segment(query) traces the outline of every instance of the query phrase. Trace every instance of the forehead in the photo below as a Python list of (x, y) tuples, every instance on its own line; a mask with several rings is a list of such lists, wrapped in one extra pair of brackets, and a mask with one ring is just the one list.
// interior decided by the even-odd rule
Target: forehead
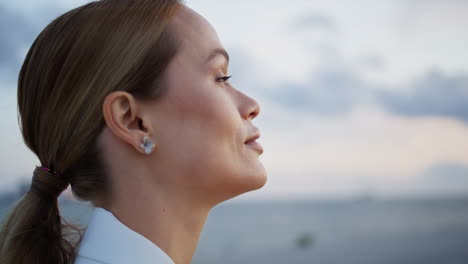
[(188, 7), (183, 6), (170, 23), (171, 28), (182, 42), (181, 53), (191, 56), (201, 62), (205, 61), (210, 52), (215, 49), (222, 48), (222, 46), (215, 30), (207, 20), (197, 13)]

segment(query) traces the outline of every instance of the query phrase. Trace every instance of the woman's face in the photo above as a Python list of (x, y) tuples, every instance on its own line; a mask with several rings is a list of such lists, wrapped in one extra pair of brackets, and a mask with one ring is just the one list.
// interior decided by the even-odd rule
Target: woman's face
[(166, 70), (163, 83), (170, 87), (162, 99), (151, 105), (152, 123), (154, 134), (149, 136), (156, 142), (154, 157), (169, 170), (164, 175), (164, 181), (186, 192), (214, 201), (220, 202), (245, 192), (261, 188), (266, 182), (266, 170), (258, 159), (263, 150), (244, 143), (248, 139), (260, 132), (251, 122), (259, 114), (260, 108), (256, 101), (236, 89), (227, 81), (219, 79), (228, 75), (228, 60), (222, 52), (223, 48), (214, 29), (206, 20), (188, 7), (184, 7), (171, 22), (170, 26), (182, 41), (181, 48)]

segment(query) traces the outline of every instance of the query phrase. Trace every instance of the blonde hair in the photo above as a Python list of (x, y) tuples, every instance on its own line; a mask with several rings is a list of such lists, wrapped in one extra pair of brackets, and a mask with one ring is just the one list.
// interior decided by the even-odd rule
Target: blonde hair
[[(74, 244), (67, 236), (84, 231), (64, 221), (58, 209), (57, 197), (63, 189), (56, 186), (65, 180), (70, 184), (74, 196), (83, 201), (97, 202), (108, 193), (108, 175), (102, 159), (102, 150), (96, 145), (98, 136), (105, 126), (102, 110), (102, 104), (106, 96), (113, 91), (126, 91), (139, 100), (155, 100), (163, 96), (166, 88), (158, 85), (164, 70), (179, 49), (179, 41), (168, 25), (172, 18), (183, 4), (182, 0), (103, 0), (88, 3), (65, 13), (53, 20), (37, 37), (29, 50), (19, 73), (18, 86), (18, 100), (19, 122), (25, 145), (35, 153), (43, 166), (58, 172), (55, 176), (39, 169), (35, 170), (31, 188), (41, 191), (29, 191), (14, 205), (5, 218), (0, 233), (0, 264), (35, 263), (73, 263), (76, 256), (76, 251), (82, 236)], [(35, 184), (42, 184), (41, 188), (33, 188)]]

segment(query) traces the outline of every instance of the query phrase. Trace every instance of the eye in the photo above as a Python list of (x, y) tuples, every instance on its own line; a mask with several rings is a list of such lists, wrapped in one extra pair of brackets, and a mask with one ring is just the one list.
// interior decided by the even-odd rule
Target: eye
[(233, 76), (231, 75), (229, 76), (225, 76), (216, 78), (217, 81), (220, 82), (225, 82), (231, 78)]

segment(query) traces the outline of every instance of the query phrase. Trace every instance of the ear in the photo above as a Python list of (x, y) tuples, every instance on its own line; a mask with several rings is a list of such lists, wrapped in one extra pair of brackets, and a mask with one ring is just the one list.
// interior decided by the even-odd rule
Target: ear
[(103, 114), (106, 124), (111, 132), (118, 138), (132, 146), (139, 152), (146, 154), (144, 149), (140, 146), (143, 142), (144, 136), (147, 136), (152, 142), (156, 142), (153, 137), (153, 131), (149, 120), (145, 119), (140, 111), (142, 110), (135, 98), (129, 93), (122, 91), (115, 91), (106, 96), (103, 103)]

